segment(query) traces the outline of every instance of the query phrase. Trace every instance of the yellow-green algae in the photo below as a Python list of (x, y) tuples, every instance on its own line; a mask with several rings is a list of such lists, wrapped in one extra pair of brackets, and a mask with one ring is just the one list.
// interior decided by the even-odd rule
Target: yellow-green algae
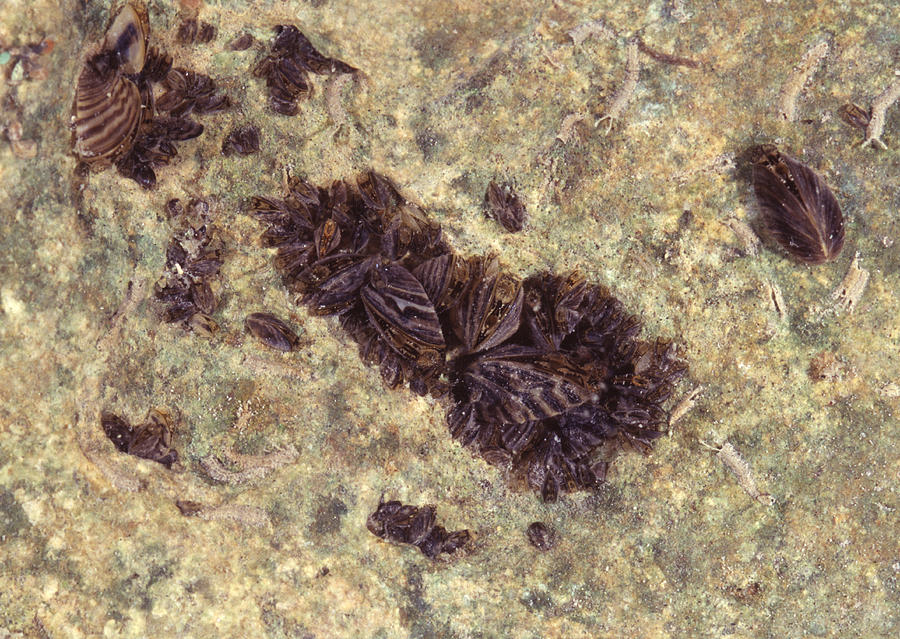
[[(150, 2), (154, 39), (182, 63), (214, 77), (241, 108), (202, 118), (208, 132), (181, 147), (175, 165), (159, 170), (159, 189), (148, 193), (110, 171), (92, 176), (86, 191), (77, 193), (67, 127), (71, 95), (85, 48), (103, 32), (108, 2), (6, 0), (0, 7), (0, 49), (53, 38), (44, 77), (2, 76), (3, 125), (16, 118), (39, 152), (30, 159), (3, 145), (0, 162), (0, 633), (58, 637), (852, 637), (900, 635), (898, 403), (900, 288), (900, 108), (888, 112), (885, 152), (857, 148), (861, 135), (835, 117), (843, 102), (867, 103), (893, 79), (900, 24), (893, 2), (520, 2), (516, 0)], [(614, 290), (653, 333), (682, 337), (691, 366), (690, 387), (705, 387), (697, 405), (648, 456), (620, 457), (605, 488), (546, 505), (449, 439), (440, 407), (406, 392), (387, 392), (329, 320), (310, 318), (290, 300), (254, 240), (260, 227), (240, 211), (244, 197), (278, 191), (285, 168), (321, 183), (371, 167), (386, 173), (426, 206), (461, 252), (496, 251), (506, 266), (525, 274), (544, 268), (581, 270)], [(736, 157), (749, 143), (774, 140), (824, 173), (845, 208), (848, 244), (837, 262), (812, 269), (770, 250), (745, 256), (726, 218), (754, 221), (756, 210)], [(210, 341), (158, 323), (146, 292), (161, 272), (171, 227), (161, 211), (169, 197), (208, 196), (229, 249), (221, 281), (223, 337)], [(325, 78), (297, 118), (270, 115), (262, 84), (247, 73), (258, 51), (226, 52), (223, 45), (246, 29), (264, 43), (277, 23), (296, 23), (322, 50), (366, 71), (367, 81), (343, 89), (349, 119), (339, 128), (324, 108)], [(369, 534), (363, 523), (383, 491), (410, 503), (436, 503), (448, 528), (470, 527), (477, 538), (470, 555), (434, 565), (412, 549), (387, 545)], [(152, 404), (177, 409), (184, 472), (116, 454), (97, 432), (101, 406), (140, 420)], [(637, 31), (653, 47), (704, 61), (702, 70), (663, 66), (644, 58), (635, 97), (607, 137), (593, 125), (624, 75), (624, 40)], [(223, 486), (206, 480), (197, 460), (225, 449), (256, 453), (296, 445), (300, 458), (253, 485)], [(242, 317), (262, 308), (296, 319), (312, 346), (283, 358), (239, 337)], [(480, 212), (486, 183), (495, 176), (514, 177), (529, 207), (530, 227), (520, 235), (505, 234)], [(798, 124), (779, 122), (775, 107), (781, 83), (809, 45), (829, 37), (832, 51), (801, 97)], [(262, 527), (181, 517), (173, 502), (181, 498), (260, 507), (270, 520)], [(735, 444), (777, 504), (765, 508), (744, 493), (702, 441)], [(854, 314), (835, 313), (830, 298), (856, 253), (873, 276)], [(249, 120), (261, 126), (263, 151), (256, 156), (223, 158), (218, 151), (225, 131)], [(212, 46), (182, 47), (173, 43), (184, 4), (220, 30)], [(556, 526), (561, 541), (550, 553), (536, 553), (523, 534), (534, 519)], [(601, 17), (620, 37), (572, 44), (568, 30)], [(835, 380), (812, 381), (807, 366), (820, 351), (832, 352), (841, 366)], [(568, 144), (553, 142), (566, 115), (586, 115)], [(766, 298), (767, 279), (782, 290), (788, 314), (782, 320)], [(132, 281), (138, 293), (123, 322), (109, 322)]]

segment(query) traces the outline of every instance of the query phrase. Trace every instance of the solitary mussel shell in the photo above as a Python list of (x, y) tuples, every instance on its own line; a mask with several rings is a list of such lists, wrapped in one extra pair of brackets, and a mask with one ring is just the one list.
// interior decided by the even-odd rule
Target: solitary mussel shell
[(844, 122), (863, 131), (867, 128), (871, 119), (871, 111), (863, 108), (853, 103), (849, 103), (842, 106), (839, 110), (839, 115)]
[(295, 332), (284, 322), (272, 314), (259, 312), (248, 315), (245, 319), (245, 328), (262, 343), (276, 350), (284, 352), (289, 352), (296, 348), (299, 341)]
[(132, 147), (143, 117), (142, 98), (134, 77), (143, 69), (147, 56), (147, 44), (149, 33), (149, 21), (146, 7), (143, 2), (129, 1), (116, 5), (117, 9), (111, 12), (111, 18), (101, 50), (87, 60), (78, 79), (73, 105), (74, 149), (79, 158), (89, 164), (109, 164), (125, 154)]
[(222, 146), (222, 153), (227, 156), (236, 153), (239, 155), (247, 155), (259, 152), (260, 148), (259, 128), (253, 125), (247, 125), (232, 130), (224, 140)]
[(549, 551), (555, 544), (556, 540), (554, 531), (542, 522), (533, 522), (528, 527), (526, 531), (526, 535), (532, 546), (542, 551)]
[(524, 227), (526, 213), (525, 206), (511, 185), (507, 184), (500, 184), (491, 180), (485, 195), (486, 214), (497, 221), (509, 232), (520, 232)]
[(821, 263), (835, 259), (843, 247), (844, 237), (843, 217), (835, 196), (821, 177), (806, 165), (780, 152), (772, 145), (764, 145), (759, 148), (753, 171), (753, 184), (766, 230), (785, 250), (801, 261), (813, 264)]

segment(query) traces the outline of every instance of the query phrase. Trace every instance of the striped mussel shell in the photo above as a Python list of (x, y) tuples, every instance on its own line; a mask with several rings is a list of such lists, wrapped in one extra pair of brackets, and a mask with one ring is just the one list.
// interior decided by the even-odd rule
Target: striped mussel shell
[(111, 7), (110, 18), (106, 31), (103, 47), (103, 51), (115, 51), (117, 55), (120, 69), (127, 74), (138, 74), (143, 68), (147, 57), (150, 28), (147, 8), (142, 0), (120, 0)]
[(119, 72), (106, 70), (89, 60), (85, 65), (78, 79), (73, 107), (74, 147), (75, 153), (84, 161), (90, 164), (100, 163), (107, 164), (114, 161), (132, 148), (143, 117), (142, 100), (137, 85)]

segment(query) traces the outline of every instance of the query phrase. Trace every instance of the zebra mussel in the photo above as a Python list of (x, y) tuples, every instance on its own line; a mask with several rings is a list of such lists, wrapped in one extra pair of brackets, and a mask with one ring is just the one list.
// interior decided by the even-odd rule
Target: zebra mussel
[(147, 10), (143, 2), (131, 1), (120, 5), (118, 11), (112, 12), (101, 49), (87, 59), (77, 80), (72, 119), (74, 131), (74, 151), (79, 158), (91, 165), (107, 165), (118, 159), (132, 147), (144, 116), (140, 86), (142, 73), (147, 59), (150, 28)]
[(763, 145), (755, 150), (757, 158), (753, 167), (753, 185), (767, 233), (790, 254), (801, 261), (812, 264), (821, 263), (835, 259), (841, 251), (844, 241), (844, 225), (842, 212), (834, 195), (821, 176), (804, 164), (777, 150), (774, 145)]
[(173, 427), (171, 415), (166, 411), (159, 409), (151, 409), (145, 422), (134, 427), (125, 419), (113, 413), (106, 411), (101, 414), (101, 426), (107, 436), (119, 451), (125, 453), (157, 462), (169, 468), (178, 461), (178, 453), (172, 446), (172, 437)]

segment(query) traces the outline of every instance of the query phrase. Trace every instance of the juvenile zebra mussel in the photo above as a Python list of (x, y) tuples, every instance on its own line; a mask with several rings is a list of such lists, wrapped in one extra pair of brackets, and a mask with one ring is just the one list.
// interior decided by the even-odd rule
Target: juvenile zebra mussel
[(247, 125), (233, 129), (228, 135), (223, 142), (222, 149), (222, 153), (227, 156), (233, 153), (240, 155), (248, 155), (259, 152), (260, 146), (259, 129), (254, 125)]
[[(210, 282), (219, 272), (222, 262), (223, 249), (220, 241), (215, 238), (212, 229), (204, 222), (197, 226), (189, 225), (184, 232), (172, 238), (166, 252), (166, 271), (155, 287), (154, 296), (164, 306), (160, 318), (167, 323), (180, 323), (186, 328), (208, 335), (216, 333), (219, 327), (211, 316), (217, 306), (217, 301)], [(205, 208), (206, 204), (196, 201), (189, 204), (189, 209)]]
[(525, 206), (514, 189), (512, 185), (504, 183), (501, 184), (491, 180), (486, 191), (484, 202), (486, 214), (497, 221), (507, 231), (513, 233), (521, 231), (524, 227), (526, 216)]
[[(96, 46), (88, 57), (77, 80), (72, 110), (73, 150), (78, 159), (90, 167), (100, 170), (114, 164), (121, 175), (134, 180), (144, 188), (152, 188), (156, 183), (155, 169), (170, 162), (177, 154), (175, 143), (195, 138), (203, 132), (203, 126), (188, 118), (189, 114), (211, 112), (227, 106), (227, 98), (216, 95), (214, 83), (207, 77), (172, 67), (172, 58), (149, 45), (150, 28), (147, 8), (141, 0), (128, 0), (115, 3), (103, 42)], [(168, 90), (157, 100), (153, 92), (161, 82)]]
[(403, 504), (395, 500), (386, 502), (381, 499), (377, 509), (367, 519), (366, 526), (371, 533), (392, 543), (410, 544), (416, 547), (431, 560), (436, 559), (440, 553), (452, 553), (462, 547), (470, 540), (471, 536), (468, 530), (447, 531), (443, 526), (436, 524), (436, 508), (432, 505), (417, 507)]
[(292, 177), (285, 199), (258, 197), (251, 199), (252, 214), (268, 225), (261, 243), (277, 250), (274, 263), (288, 289), (315, 315), (336, 315), (345, 331), (357, 342), (362, 360), (379, 366), (384, 383), (393, 389), (406, 381), (415, 393), (441, 399), (447, 406), (447, 421), (452, 436), (492, 463), (508, 464), (547, 501), (554, 501), (561, 492), (598, 486), (604, 480), (611, 456), (622, 444), (646, 451), (661, 434), (667, 416), (663, 406), (686, 367), (671, 342), (639, 340), (640, 323), (604, 287), (588, 284), (580, 274), (541, 273), (520, 281), (490, 256), (466, 257), (457, 254), (443, 239), (440, 226), (429, 221), (424, 211), (404, 198), (389, 179), (371, 171), (356, 179), (321, 188)]
[(249, 314), (245, 319), (245, 328), (262, 343), (275, 350), (289, 352), (295, 349), (299, 343), (299, 339), (293, 329), (280, 319), (272, 314), (263, 312)]
[(176, 39), (183, 44), (208, 43), (215, 39), (217, 31), (213, 25), (193, 18), (187, 18), (182, 21), (178, 29)]
[(327, 75), (355, 73), (357, 69), (338, 59), (327, 57), (320, 53), (297, 27), (292, 25), (277, 25), (274, 30), (276, 35), (272, 43), (270, 53), (257, 64), (253, 71), (253, 76), (265, 78), (270, 97), (269, 103), (272, 110), (283, 115), (293, 116), (299, 112), (299, 102), (312, 96), (312, 85), (308, 74)]

